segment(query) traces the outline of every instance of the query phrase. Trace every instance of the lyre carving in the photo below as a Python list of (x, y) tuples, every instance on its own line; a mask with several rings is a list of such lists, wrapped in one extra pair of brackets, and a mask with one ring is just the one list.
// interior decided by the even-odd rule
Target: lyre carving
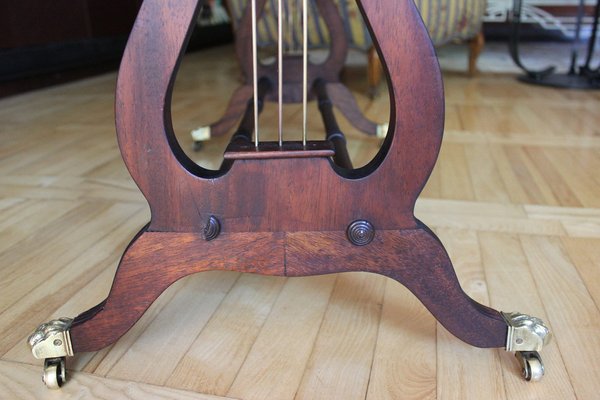
[[(151, 207), (152, 219), (134, 238), (121, 259), (109, 296), (104, 302), (76, 317), (68, 330), (73, 352), (96, 351), (114, 342), (134, 324), (165, 288), (186, 275), (207, 270), (232, 270), (273, 275), (299, 276), (352, 271), (368, 271), (390, 277), (409, 287), (445, 328), (464, 341), (478, 347), (505, 347), (509, 323), (501, 313), (471, 300), (461, 289), (450, 260), (438, 238), (414, 216), (414, 205), (435, 163), (443, 136), (444, 104), (441, 75), (432, 44), (412, 0), (357, 1), (383, 61), (388, 82), (391, 107), (388, 135), (374, 160), (357, 170), (339, 154), (339, 136), (329, 135), (327, 141), (299, 146), (291, 142), (269, 150), (268, 145), (230, 150), (221, 169), (215, 172), (198, 166), (187, 157), (176, 141), (170, 119), (170, 102), (175, 75), (194, 21), (198, 0), (145, 0), (126, 48), (117, 83), (116, 121), (119, 144), (126, 166)], [(320, 73), (319, 65), (309, 70), (311, 95), (322, 100), (328, 83), (337, 82), (338, 77)], [(346, 52), (343, 45), (333, 47), (327, 63), (339, 63), (339, 54)], [(285, 101), (298, 101), (298, 85), (293, 86)], [(322, 11), (335, 6), (330, 0), (316, 0)], [(273, 75), (269, 67), (261, 67), (261, 75)], [(265, 0), (258, 0), (258, 11), (264, 6)], [(333, 21), (332, 31), (339, 29)]]

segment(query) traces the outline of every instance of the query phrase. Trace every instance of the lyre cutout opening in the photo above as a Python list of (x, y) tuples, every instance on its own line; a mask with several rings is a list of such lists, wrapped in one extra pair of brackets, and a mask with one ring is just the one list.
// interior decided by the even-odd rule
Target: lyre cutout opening
[[(247, 4), (251, 11), (252, 3), (256, 4), (256, 23), (260, 32), (266, 26), (282, 31), (283, 41), (276, 41), (275, 46), (267, 53), (259, 47), (256, 53), (258, 67), (256, 77), (258, 81), (268, 76), (270, 86), (259, 101), (263, 103), (258, 122), (254, 123), (259, 110), (253, 110), (251, 135), (256, 147), (255, 131), (258, 124), (259, 142), (277, 141), (281, 145), (286, 141), (328, 140), (327, 123), (323, 124), (323, 117), (315, 87), (316, 80), (323, 80), (334, 109), (341, 106), (346, 109), (329, 113), (340, 123), (335, 136), (336, 142), (333, 146), (337, 152), (348, 140), (348, 149), (334, 159), (334, 169), (352, 178), (356, 173), (346, 173), (340, 170), (353, 168), (348, 154), (353, 153), (355, 167), (359, 168), (371, 162), (380, 149), (382, 141), (381, 135), (388, 118), (378, 118), (382, 124), (376, 124), (363, 116), (352, 93), (338, 79), (345, 61), (348, 49), (343, 23), (337, 7), (332, 0), (319, 0), (305, 1), (310, 10), (309, 19), (318, 9), (320, 19), (304, 24), (302, 8), (304, 0), (280, 0), (284, 14), (280, 22), (277, 11), (278, 3), (261, 0), (249, 0)], [(227, 105), (220, 101), (218, 107), (206, 106), (214, 97), (213, 92), (203, 100), (203, 93), (198, 91), (198, 110), (194, 117), (195, 144), (203, 145), (203, 151), (191, 152), (188, 133), (190, 123), (175, 126), (181, 145), (188, 157), (203, 168), (214, 170), (219, 174), (225, 173), (230, 164), (226, 160), (233, 157), (224, 155), (230, 141), (222, 136), (234, 137), (242, 127), (245, 113), (250, 105), (254, 106), (253, 96), (259, 93), (254, 90), (253, 39), (260, 42), (261, 38), (252, 39), (251, 12), (239, 21), (236, 47), (245, 77), (246, 85), (237, 88), (231, 97), (229, 108), (221, 119), (208, 126), (202, 127)], [(316, 57), (307, 40), (308, 56), (304, 60), (302, 30), (318, 27), (330, 37), (342, 39), (335, 40), (324, 50), (318, 48)], [(352, 91), (362, 98), (362, 107), (369, 106), (365, 97), (366, 87), (360, 83), (366, 81), (363, 66), (347, 68), (346, 75), (352, 74), (352, 78), (345, 81), (353, 86)], [(387, 97), (381, 96), (375, 100), (377, 109), (387, 110)], [(219, 84), (219, 92), (231, 92), (236, 82), (232, 84)], [(303, 60), (308, 62), (306, 80), (302, 72)], [(364, 53), (354, 52), (352, 58), (364, 57)], [(290, 11), (296, 11), (296, 18), (290, 18)], [(282, 61), (278, 53), (281, 47), (283, 51)], [(305, 100), (307, 104), (306, 110), (301, 106)], [(337, 163), (338, 159), (346, 159), (342, 164)], [(370, 131), (365, 137), (360, 131)], [(285, 76), (283, 88), (279, 83)], [(273, 54), (265, 60), (264, 54)], [(240, 42), (245, 42), (243, 51)], [(202, 65), (207, 65), (211, 63), (207, 60)], [(209, 136), (211, 141), (202, 141)], [(274, 15), (264, 15), (274, 11)], [(184, 60), (184, 67), (189, 62)]]
[[(281, 202), (291, 194), (308, 203), (325, 204), (330, 193), (326, 188), (335, 188), (335, 194), (351, 208), (375, 202), (385, 205), (372, 211), (374, 223), (383, 229), (387, 226), (414, 226), (411, 210), (433, 167), (439, 151), (443, 129), (443, 95), (441, 77), (433, 47), (412, 0), (358, 1), (367, 25), (373, 33), (387, 75), (390, 95), (390, 128), (383, 145), (374, 158), (362, 167), (350, 169), (336, 166), (340, 161), (329, 163), (321, 158), (290, 158), (265, 162), (261, 160), (241, 160), (219, 163), (220, 169), (209, 170), (193, 162), (190, 156), (186, 155), (174, 134), (171, 118), (172, 90), (194, 19), (198, 0), (145, 0), (139, 16), (153, 15), (161, 19), (155, 24), (136, 23), (125, 52), (117, 81), (116, 114), (117, 135), (123, 158), (131, 175), (149, 203), (152, 211), (151, 230), (176, 229), (184, 232), (200, 224), (198, 210), (208, 206), (214, 215), (232, 215), (228, 226), (243, 230), (250, 220), (237, 218), (238, 214), (252, 211), (251, 219), (257, 230), (283, 230), (291, 228), (292, 221), (296, 229), (338, 230), (351, 215), (346, 215), (344, 210), (327, 210), (327, 217), (317, 212), (308, 218), (304, 215), (289, 215), (284, 219), (257, 217), (273, 210), (275, 202)], [(197, 74), (205, 74), (203, 88), (189, 88), (187, 102), (177, 104), (175, 95), (173, 116), (177, 119), (186, 112), (195, 114), (206, 103), (223, 97), (215, 91), (215, 82), (222, 93), (228, 87), (217, 81), (223, 68), (204, 53), (187, 58), (198, 63), (192, 67)], [(245, 203), (214, 201), (228, 195), (232, 187), (241, 182), (250, 182), (261, 191), (272, 190), (273, 201), (250, 210)], [(354, 97), (339, 80), (339, 69), (331, 73), (333, 77), (314, 76), (315, 69), (309, 68), (310, 88), (319, 77), (324, 81), (328, 96), (336, 104), (342, 104), (349, 99), (354, 102)], [(247, 107), (247, 100), (252, 97), (252, 87), (243, 84), (236, 91), (231, 102), (241, 115)], [(214, 137), (206, 146), (211, 146), (218, 140), (217, 129), (221, 129), (221, 152), (230, 140), (224, 136), (237, 122), (237, 118), (223, 118), (228, 123), (212, 125)], [(391, 207), (401, 207), (405, 211), (393, 217), (378, 214)], [(170, 194), (178, 194), (167, 209), (156, 207)], [(316, 0), (321, 10), (336, 6), (329, 0)], [(317, 115), (317, 101), (310, 101), (308, 115)], [(178, 205), (184, 201), (197, 207), (183, 210)], [(287, 91), (290, 98), (301, 97), (301, 92)], [(299, 118), (289, 111), (284, 111), (286, 117)], [(389, 15), (395, 15), (394, 23), (389, 23)], [(268, 102), (262, 115), (269, 113)], [(319, 124), (314, 117), (308, 124)], [(288, 186), (300, 179), (302, 184)], [(310, 133), (324, 130), (309, 128)], [(374, 129), (377, 124), (366, 120)], [(229, 82), (230, 88), (235, 87), (235, 82)], [(178, 83), (178, 91), (185, 87)], [(388, 187), (384, 182), (394, 182)]]

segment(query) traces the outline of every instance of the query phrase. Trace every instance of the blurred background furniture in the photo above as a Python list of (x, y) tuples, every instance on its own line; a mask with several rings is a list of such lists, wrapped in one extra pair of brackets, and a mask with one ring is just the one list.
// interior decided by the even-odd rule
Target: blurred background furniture
[[(440, 46), (453, 41), (469, 42), (470, 52), (467, 67), (469, 75), (473, 75), (476, 71), (476, 64), (477, 58), (484, 45), (484, 38), (482, 32), (482, 22), (485, 9), (485, 0), (415, 0), (416, 4), (424, 21), (434, 45)], [(350, 48), (368, 52), (368, 71), (369, 87), (374, 88), (381, 82), (382, 69), (376, 52), (355, 0), (333, 0), (338, 7), (344, 23), (344, 27)], [(276, 3), (268, 1), (265, 12), (258, 24), (258, 44), (263, 48), (274, 47), (277, 42), (277, 26)], [(315, 0), (309, 0), (311, 4), (309, 8), (309, 49), (327, 48), (330, 42), (329, 33), (324, 22), (316, 10)], [(236, 31), (243, 13), (247, 0), (225, 0), (232, 17), (233, 26)], [(290, 48), (298, 48), (301, 44), (302, 36), (300, 31), (294, 33), (284, 38), (286, 45)], [(284, 2), (286, 7), (295, 7), (294, 1)], [(294, 9), (287, 9), (290, 15), (294, 14)]]
[[(37, 0), (22, 0), (17, 2), (9, 0), (0, 0), (0, 98), (33, 89), (65, 82), (114, 70), (118, 67), (130, 32), (141, 4), (143, 0), (122, 0), (115, 2), (100, 0), (54, 0), (50, 2), (41, 2)], [(208, 16), (208, 6), (215, 5), (215, 0), (204, 0), (198, 19), (198, 24), (191, 36), (188, 51), (229, 43), (233, 40), (230, 24), (219, 11), (218, 7), (212, 7)]]
[[(242, 2), (235, 4), (244, 7), (235, 13), (242, 16), (236, 23), (235, 51), (243, 74), (243, 83), (234, 92), (223, 115), (216, 121), (208, 125), (201, 126), (191, 131), (194, 151), (200, 150), (206, 140), (228, 133), (241, 117), (241, 122), (234, 136), (251, 134), (254, 128), (246, 121), (252, 117), (253, 105), (256, 100), (260, 111), (264, 101), (300, 104), (307, 99), (303, 96), (318, 96), (320, 107), (334, 107), (342, 113), (351, 125), (368, 135), (385, 137), (388, 127), (387, 123), (378, 124), (365, 117), (350, 91), (340, 80), (341, 72), (346, 62), (349, 47), (346, 21), (333, 0), (323, 0), (310, 3), (312, 15), (307, 18), (310, 28), (310, 49), (314, 50), (304, 64), (303, 24), (300, 19), (303, 5), (295, 0), (282, 2), (284, 11), (279, 21), (272, 1), (262, 0), (255, 3)], [(254, 60), (254, 13), (253, 7), (260, 23), (256, 29), (260, 34), (255, 47), (261, 52)], [(273, 86), (280, 80), (281, 87), (286, 89), (279, 96)], [(329, 123), (332, 131), (340, 131), (333, 119)], [(366, 41), (367, 35), (363, 25), (358, 25), (364, 34), (361, 38)], [(281, 21), (281, 38), (271, 32), (278, 30)], [(303, 74), (310, 83), (308, 88), (301, 78)], [(325, 33), (336, 38), (331, 42)], [(280, 43), (282, 52), (278, 53)], [(258, 82), (258, 88), (252, 86)]]

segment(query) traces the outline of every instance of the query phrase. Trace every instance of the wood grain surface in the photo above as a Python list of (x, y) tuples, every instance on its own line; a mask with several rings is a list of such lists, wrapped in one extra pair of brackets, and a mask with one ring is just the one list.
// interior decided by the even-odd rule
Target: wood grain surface
[[(594, 399), (600, 389), (600, 313), (599, 308), (600, 184), (597, 172), (600, 162), (599, 93), (549, 89), (522, 85), (511, 76), (485, 75), (470, 79), (458, 74), (445, 75), (446, 129), (438, 163), (416, 206), (416, 215), (434, 229), (446, 247), (465, 292), (479, 301), (504, 311), (518, 310), (542, 317), (554, 332), (554, 341), (542, 351), (547, 373), (541, 383), (529, 384), (521, 379), (514, 357), (504, 351), (472, 348), (451, 336), (407, 289), (393, 280), (362, 272), (302, 278), (269, 277), (226, 271), (203, 272), (182, 279), (163, 292), (138, 323), (114, 345), (100, 352), (83, 353), (67, 361), (72, 380), (58, 393), (48, 392), (40, 381), (41, 363), (33, 358), (24, 340), (39, 323), (60, 316), (73, 316), (107, 297), (119, 258), (131, 238), (148, 222), (150, 214), (144, 199), (129, 176), (117, 149), (113, 119), (115, 73), (0, 100), (0, 358), (0, 398), (18, 399), (71, 398), (298, 399), (333, 398)], [(174, 130), (184, 150), (192, 147), (187, 132), (221, 114), (237, 84), (238, 69), (231, 46), (191, 54), (184, 59), (175, 87), (172, 106)], [(375, 121), (387, 120), (388, 98), (367, 98), (364, 70), (349, 68), (346, 74), (360, 106)], [(377, 151), (379, 142), (354, 130), (340, 117), (354, 165), (365, 165)], [(191, 157), (206, 168), (219, 166), (228, 139), (217, 138)], [(290, 135), (300, 135), (301, 109), (291, 104), (285, 111)], [(267, 105), (263, 117), (265, 138), (276, 139), (276, 109)], [(320, 118), (309, 119), (309, 136), (320, 140)], [(478, 163), (494, 183), (487, 183)], [(216, 82), (222, 90), (210, 90)]]

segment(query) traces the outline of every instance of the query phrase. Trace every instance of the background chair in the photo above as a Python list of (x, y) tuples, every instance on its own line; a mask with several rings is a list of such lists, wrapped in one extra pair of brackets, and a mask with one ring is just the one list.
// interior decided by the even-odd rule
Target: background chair
[[(483, 48), (484, 42), (482, 31), (482, 20), (485, 9), (485, 0), (415, 0), (416, 4), (424, 21), (434, 45), (439, 46), (456, 41), (469, 42), (470, 50), (468, 62), (468, 75), (475, 75), (477, 58)], [(371, 90), (377, 87), (381, 80), (383, 70), (376, 52), (355, 0), (332, 0), (338, 7), (344, 23), (344, 27), (350, 48), (368, 52), (368, 79)], [(276, 1), (268, 1), (265, 12), (258, 24), (258, 43), (260, 47), (265, 48), (274, 47), (277, 42), (277, 24)], [(315, 0), (310, 0), (308, 33), (309, 39), (308, 45), (310, 49), (328, 48), (330, 41), (329, 34), (325, 24), (316, 11)], [(231, 14), (234, 30), (236, 30), (248, 0), (225, 0)], [(302, 38), (299, 23), (291, 35), (287, 35), (284, 39), (285, 45), (289, 48), (301, 48)], [(289, 15), (298, 15), (295, 8), (296, 0), (283, 2)]]

